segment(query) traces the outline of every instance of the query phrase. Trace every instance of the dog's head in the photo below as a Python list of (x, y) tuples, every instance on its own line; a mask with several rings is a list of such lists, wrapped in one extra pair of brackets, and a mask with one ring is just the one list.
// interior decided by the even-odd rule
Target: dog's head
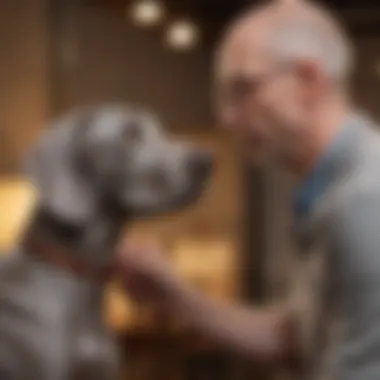
[(154, 115), (145, 110), (119, 106), (105, 106), (94, 109), (76, 112), (64, 117), (45, 131), (28, 159), (28, 172), (37, 189), (42, 206), (50, 212), (68, 222), (76, 224), (85, 223), (98, 214), (106, 199), (119, 206), (125, 213), (134, 217), (147, 216), (179, 208), (196, 199), (202, 193), (203, 185), (211, 170), (211, 156), (205, 152), (188, 146), (168, 136)]

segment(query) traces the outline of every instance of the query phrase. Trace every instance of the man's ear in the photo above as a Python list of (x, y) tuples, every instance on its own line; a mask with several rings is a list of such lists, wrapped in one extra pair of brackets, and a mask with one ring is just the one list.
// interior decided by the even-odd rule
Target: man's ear
[(75, 118), (69, 118), (55, 124), (48, 130), (44, 132), (40, 139), (34, 147), (27, 158), (26, 165), (27, 174), (35, 187), (38, 195), (41, 206), (45, 208), (59, 218), (71, 223), (80, 224), (86, 223), (93, 215), (96, 210), (97, 202), (97, 195), (94, 188), (88, 182), (88, 178), (80, 173), (76, 165), (77, 151), (78, 145), (76, 139), (77, 133), (77, 129), (83, 127)]

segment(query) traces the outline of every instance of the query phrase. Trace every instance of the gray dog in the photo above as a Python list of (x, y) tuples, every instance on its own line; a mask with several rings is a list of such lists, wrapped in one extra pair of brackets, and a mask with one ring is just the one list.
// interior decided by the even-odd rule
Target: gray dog
[(156, 118), (147, 111), (120, 106), (107, 106), (73, 113), (60, 120), (42, 135), (28, 161), (28, 172), (39, 193), (39, 204), (17, 250), (0, 265), (0, 380), (106, 380), (118, 378), (118, 355), (110, 333), (102, 321), (102, 294), (105, 276), (112, 260), (112, 253), (125, 221), (174, 209), (193, 201), (201, 194), (205, 179), (210, 175), (211, 157), (207, 153), (189, 147), (166, 136)]

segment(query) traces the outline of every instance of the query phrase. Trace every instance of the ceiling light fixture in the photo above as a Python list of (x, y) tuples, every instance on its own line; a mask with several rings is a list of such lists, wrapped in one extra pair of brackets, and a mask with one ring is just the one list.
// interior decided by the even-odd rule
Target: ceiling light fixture
[(166, 43), (172, 48), (178, 50), (188, 50), (194, 47), (197, 43), (199, 39), (199, 32), (197, 26), (193, 23), (189, 21), (184, 20), (180, 20), (172, 23), (168, 28), (166, 32)]
[(146, 27), (150, 27), (158, 25), (163, 19), (165, 14), (165, 10), (163, 4), (156, 0), (139, 0), (132, 4), (130, 11), (131, 16), (134, 22), (139, 26)]

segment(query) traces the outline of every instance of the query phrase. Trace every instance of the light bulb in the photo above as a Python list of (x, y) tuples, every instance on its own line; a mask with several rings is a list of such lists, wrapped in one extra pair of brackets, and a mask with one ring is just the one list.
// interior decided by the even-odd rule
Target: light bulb
[(189, 21), (176, 21), (169, 26), (167, 30), (166, 37), (166, 41), (168, 45), (172, 48), (179, 50), (187, 50), (193, 47), (198, 42), (199, 34), (198, 30), (195, 24)]
[(165, 11), (163, 5), (159, 1), (151, 0), (140, 0), (133, 4), (131, 10), (131, 15), (133, 20), (137, 25), (145, 27), (148, 26), (154, 26), (160, 23), (164, 17)]

